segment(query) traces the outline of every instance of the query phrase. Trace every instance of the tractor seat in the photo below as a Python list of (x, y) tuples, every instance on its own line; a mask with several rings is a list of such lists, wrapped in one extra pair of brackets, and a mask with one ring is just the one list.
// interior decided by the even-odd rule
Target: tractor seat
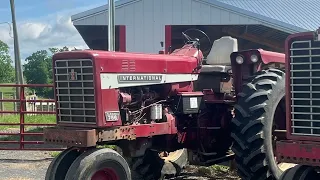
[(231, 72), (231, 68), (230, 53), (238, 51), (238, 44), (237, 39), (233, 38), (230, 36), (224, 36), (219, 39), (215, 40), (211, 48), (210, 52), (204, 61), (204, 65), (203, 63), (200, 73), (226, 73)]
[(202, 67), (200, 71), (200, 73), (226, 73), (231, 72), (231, 66), (229, 65), (202, 65)]

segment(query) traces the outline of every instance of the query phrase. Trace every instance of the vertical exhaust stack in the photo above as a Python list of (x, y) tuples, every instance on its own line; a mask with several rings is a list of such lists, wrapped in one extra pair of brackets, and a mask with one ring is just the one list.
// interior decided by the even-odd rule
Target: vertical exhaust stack
[(114, 19), (115, 13), (114, 15), (115, 9), (114, 0), (108, 0), (108, 50), (111, 51), (115, 51), (115, 23), (114, 25), (115, 17)]

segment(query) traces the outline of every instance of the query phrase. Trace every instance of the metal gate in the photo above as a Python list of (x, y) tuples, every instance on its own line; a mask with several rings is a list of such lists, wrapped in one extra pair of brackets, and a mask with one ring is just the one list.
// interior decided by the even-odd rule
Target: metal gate
[[(43, 133), (42, 128), (56, 125), (55, 116), (56, 113), (54, 109), (51, 110), (39, 111), (36, 109), (31, 110), (31, 112), (29, 108), (27, 111), (27, 104), (34, 103), (36, 108), (36, 103), (47, 103), (47, 107), (49, 106), (48, 103), (55, 105), (55, 100), (49, 99), (30, 99), (26, 98), (26, 88), (53, 88), (53, 85), (33, 84), (16, 85), (14, 84), (0, 84), (0, 87), (13, 88), (19, 88), (19, 93), (20, 97), (11, 99), (7, 98), (0, 98), (0, 104), (2, 105), (6, 103), (18, 104), (18, 108), (10, 109), (11, 110), (1, 108), (0, 115), (0, 150), (38, 150), (53, 151), (62, 150), (63, 147), (48, 145), (44, 144), (43, 137)], [(46, 119), (52, 119), (50, 123), (43, 121)], [(17, 128), (9, 128), (11, 127), (19, 127)]]

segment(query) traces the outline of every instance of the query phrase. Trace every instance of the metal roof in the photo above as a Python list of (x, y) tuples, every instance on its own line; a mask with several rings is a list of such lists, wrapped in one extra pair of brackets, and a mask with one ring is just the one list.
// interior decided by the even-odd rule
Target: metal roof
[(308, 30), (313, 31), (317, 29), (320, 25), (319, 0), (216, 0), (223, 3), (252, 12), (256, 13), (260, 15), (286, 23), (292, 25)]
[[(213, 6), (246, 16), (259, 21), (266, 25), (288, 33), (294, 33), (308, 31), (314, 31), (320, 24), (320, 15), (317, 11), (317, 2), (320, 0), (195, 0), (209, 4)], [(76, 14), (71, 17), (72, 21), (75, 21), (107, 11), (108, 7), (107, 4), (99, 7), (86, 11)], [(115, 3), (115, 7), (117, 8), (134, 3), (139, 0), (117, 0)]]
[[(74, 21), (76, 21), (85, 18), (89, 16), (91, 16), (102, 13), (108, 10), (108, 4), (107, 4), (82, 12), (76, 14), (71, 16), (71, 20)], [(137, 1), (138, 0), (115, 0), (115, 9), (126, 5), (131, 4)]]

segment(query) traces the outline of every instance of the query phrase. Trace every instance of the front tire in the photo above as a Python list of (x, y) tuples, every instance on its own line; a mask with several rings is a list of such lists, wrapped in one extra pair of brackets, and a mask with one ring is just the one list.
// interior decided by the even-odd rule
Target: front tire
[(315, 167), (308, 166), (304, 165), (297, 165), (296, 167), (290, 168), (285, 171), (284, 172), (281, 176), (279, 180), (316, 180), (320, 179), (320, 175), (319, 174), (315, 169)]
[(69, 168), (74, 161), (81, 153), (78, 149), (71, 147), (61, 152), (50, 164), (46, 172), (45, 180), (60, 180), (64, 179)]
[[(283, 71), (276, 69), (269, 69), (267, 70), (263, 70), (259, 72), (253, 77), (251, 81), (243, 86), (243, 91), (238, 96), (238, 102), (235, 106), (235, 117), (232, 121), (232, 131), (231, 136), (234, 142), (232, 149), (235, 154), (235, 159), (238, 169), (238, 173), (243, 180), (256, 180), (279, 179), (283, 171), (278, 166), (274, 157), (272, 136), (275, 112), (281, 100), (283, 100), (285, 95), (285, 74)], [(285, 122), (285, 116), (280, 120)]]
[(111, 149), (104, 148), (102, 149), (91, 149), (85, 152), (78, 157), (73, 163), (69, 169), (66, 176), (65, 180), (97, 180), (101, 179), (116, 180), (131, 180), (131, 174), (129, 166), (124, 158), (117, 152)]

